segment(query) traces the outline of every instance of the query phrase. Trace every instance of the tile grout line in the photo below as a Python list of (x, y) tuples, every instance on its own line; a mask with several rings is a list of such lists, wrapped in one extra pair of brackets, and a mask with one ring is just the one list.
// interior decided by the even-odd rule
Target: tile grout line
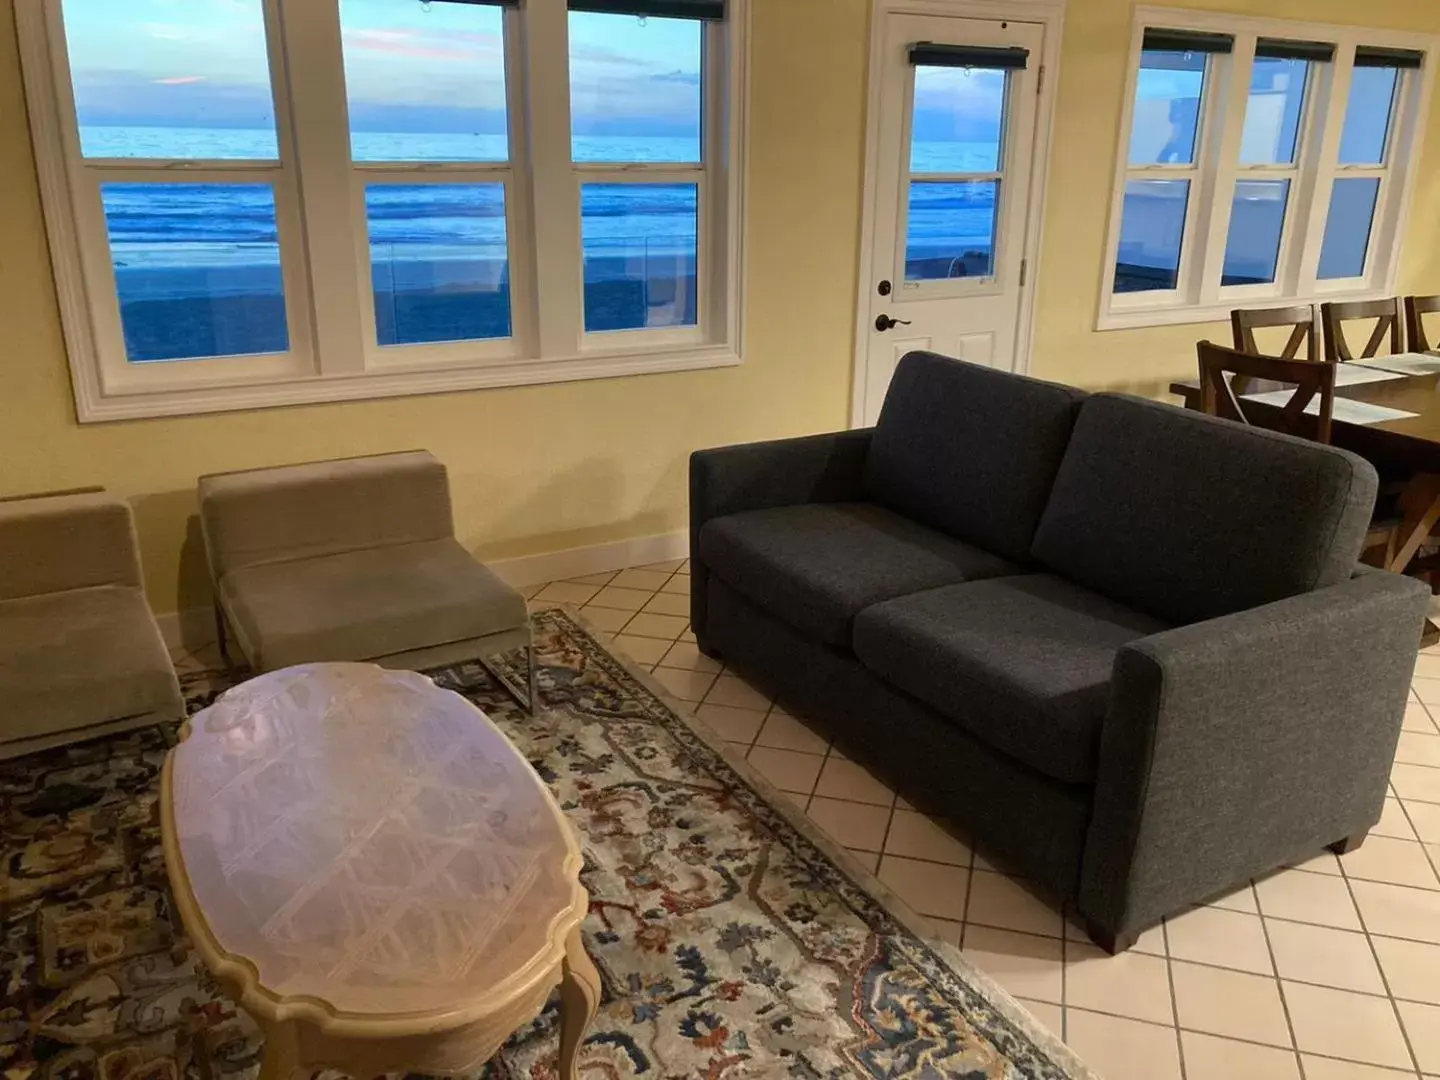
[(1337, 859), (1340, 864), (1341, 875), (1362, 927), (1362, 931), (1383, 985), (1403, 1041), (1411, 1060), (1414, 1071), (1417, 1076), (1421, 1074), (1420, 1064), (1404, 1020), (1390, 986), (1390, 982), (1373, 939), (1370, 934), (1366, 918), (1353, 890), (1353, 886), (1346, 871), (1343, 860)]
[[(1305, 1080), (1306, 1072), (1294, 1028), (1289, 1005), (1265, 918), (1262, 913), (1258, 917), (1282, 1005), (1297, 1067), (1301, 1080)], [(1253, 878), (1248, 885), (1257, 913), (1261, 911), (1258, 893)]]
[(1161, 924), (1168, 987), (1171, 1000), (1171, 1009), (1177, 1052), (1177, 1057), (1181, 1080), (1187, 1080), (1182, 1030), (1178, 1013), (1178, 996), (1176, 990), (1171, 953), (1168, 937), (1168, 920), (1162, 919)]
[[(1416, 826), (1404, 801), (1397, 798), (1402, 814), (1406, 819), (1408, 825), (1421, 847), (1422, 853), (1430, 864), (1432, 870), (1436, 875), (1437, 881), (1440, 881), (1440, 864), (1431, 851), (1431, 845), (1420, 839), (1420, 831)], [(1436, 850), (1440, 852), (1440, 845), (1436, 845)]]

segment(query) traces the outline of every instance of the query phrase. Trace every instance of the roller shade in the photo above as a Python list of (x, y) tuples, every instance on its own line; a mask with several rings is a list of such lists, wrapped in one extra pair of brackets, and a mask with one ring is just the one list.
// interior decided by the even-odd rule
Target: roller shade
[(569, 0), (568, 7), (572, 11), (672, 18), (685, 18), (710, 21), (719, 21), (725, 18), (725, 0)]
[(1029, 53), (1026, 48), (955, 45), (920, 42), (910, 46), (909, 57), (911, 65), (1013, 69), (1022, 69), (1027, 66)]
[(1303, 60), (1317, 62), (1332, 62), (1335, 49), (1334, 43), (1261, 38), (1257, 41), (1256, 54), (1257, 58), (1296, 60)]
[(1356, 51), (1354, 63), (1356, 67), (1383, 67), (1417, 69), (1422, 66), (1425, 54), (1420, 51), (1387, 47), (1359, 46)]
[(1160, 52), (1229, 54), (1234, 50), (1234, 36), (1226, 34), (1158, 28), (1147, 28), (1144, 33), (1143, 50)]

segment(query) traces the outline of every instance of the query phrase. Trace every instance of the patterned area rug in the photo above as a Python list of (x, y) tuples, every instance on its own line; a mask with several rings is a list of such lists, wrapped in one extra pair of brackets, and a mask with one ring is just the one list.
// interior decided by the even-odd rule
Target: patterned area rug
[[(581, 1056), (581, 1074), (589, 1080), (766, 1077), (824, 1080), (858, 1077), (1076, 1080), (1090, 1073), (948, 946), (923, 939), (920, 924), (741, 763), (735, 764), (564, 612), (537, 615), (545, 712), (531, 719), (478, 663), (432, 671), (436, 682), (465, 694), (496, 720), (551, 786), (583, 837), (591, 905), (583, 936), (604, 981), (604, 1001)], [(258, 1071), (261, 1043), (254, 1025), (218, 992), (171, 914), (156, 813), (159, 772), (174, 732), (149, 729), (0, 763), (0, 929), (0, 1067), (8, 1080), (251, 1080)], [(485, 1078), (554, 1079), (559, 1017), (555, 1001), (482, 1071)], [(185, 676), (192, 710), (208, 704), (225, 684), (204, 674)], [(519, 681), (518, 657), (499, 664), (501, 677)]]

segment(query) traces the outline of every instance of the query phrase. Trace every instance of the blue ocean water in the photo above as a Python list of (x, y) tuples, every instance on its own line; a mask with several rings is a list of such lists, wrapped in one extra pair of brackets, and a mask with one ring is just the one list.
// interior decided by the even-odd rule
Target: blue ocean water
[[(117, 263), (128, 268), (226, 266), (278, 263), (274, 196), (267, 184), (185, 185), (183, 195), (166, 195), (167, 184), (106, 184), (106, 214)], [(370, 184), (366, 195), (372, 246), (376, 259), (503, 259), (506, 243), (503, 188), (501, 184)], [(695, 254), (696, 204), (694, 188), (678, 185), (586, 184), (582, 190), (583, 247), (588, 259), (620, 254), (664, 257)], [(85, 126), (82, 132), (86, 156), (174, 159), (269, 158), (276, 152), (274, 132), (183, 128)], [(912, 189), (910, 244), (915, 250), (991, 241), (995, 190), (987, 185), (921, 184)], [(505, 137), (493, 135), (359, 132), (353, 137), (357, 160), (503, 161)], [(695, 143), (687, 138), (580, 136), (575, 138), (576, 159), (590, 161), (676, 161), (695, 157)], [(993, 144), (917, 143), (911, 164), (917, 169), (993, 168)], [(604, 261), (592, 272), (606, 273)]]
[[(288, 347), (276, 197), (270, 183), (197, 184), (180, 176), (171, 184), (108, 182), (101, 189), (129, 355), (137, 361), (278, 351)], [(511, 330), (504, 184), (496, 182), (458, 184), (437, 173), (435, 183), (386, 182), (376, 173), (364, 194), (370, 246), (377, 329), (381, 345), (508, 336)], [(587, 331), (695, 324), (698, 314), (696, 269), (699, 198), (696, 185), (587, 182), (579, 192)], [(915, 182), (910, 191), (907, 274), (913, 278), (987, 272), (994, 235), (995, 183)], [(194, 160), (273, 160), (277, 143), (273, 131), (84, 125), (81, 144), (89, 157)], [(503, 161), (505, 140), (494, 134), (355, 133), (352, 144), (357, 161)], [(574, 153), (580, 161), (660, 162), (694, 160), (699, 150), (692, 138), (575, 136)], [(993, 169), (995, 145), (949, 142), (915, 145), (912, 168), (936, 172)]]

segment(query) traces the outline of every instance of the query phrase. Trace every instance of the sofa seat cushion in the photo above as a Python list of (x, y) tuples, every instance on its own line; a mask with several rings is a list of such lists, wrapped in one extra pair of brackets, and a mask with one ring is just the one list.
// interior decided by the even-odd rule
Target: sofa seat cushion
[(266, 671), (301, 663), (340, 660), (368, 660), (478, 638), (523, 627), (528, 620), (525, 598), (468, 554), (456, 541), (449, 539), (388, 546), (287, 562), (256, 565), (232, 571), (220, 578), (221, 597), (246, 655), (257, 669)]
[(62, 732), (153, 713), (180, 720), (186, 712), (169, 655), (141, 589), (128, 586), (100, 586), (0, 602), (0, 741), (6, 742)]
[(1094, 781), (1100, 732), (1106, 711), (1114, 656), (1123, 644), (1167, 628), (1165, 624), (1052, 575), (1028, 575), (940, 588), (874, 605), (860, 614), (855, 623), (854, 649), (860, 661), (876, 674), (928, 704), (984, 742), (1055, 779), (1070, 782)]
[(783, 507), (745, 512), (709, 521), (700, 532), (700, 556), (712, 571), (762, 609), (799, 630), (828, 643), (848, 647), (855, 615), (870, 605), (899, 596), (961, 582), (1019, 572), (1018, 568), (1000, 557), (925, 527), (882, 507), (866, 503), (833, 503)]

